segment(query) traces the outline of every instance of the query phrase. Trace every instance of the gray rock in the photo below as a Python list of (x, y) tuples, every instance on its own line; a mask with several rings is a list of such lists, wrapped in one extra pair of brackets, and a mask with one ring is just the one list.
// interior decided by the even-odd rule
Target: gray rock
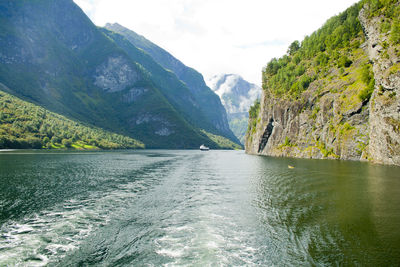
[[(380, 22), (378, 17), (369, 18), (366, 14), (366, 10), (369, 6), (364, 6), (359, 15), (367, 41), (369, 58), (373, 63), (373, 69), (375, 80), (375, 89), (372, 95), (370, 103), (369, 132), (369, 154), (373, 161), (379, 163), (400, 165), (400, 114), (399, 110), (400, 104), (400, 72), (390, 73), (389, 70), (393, 65), (398, 62), (398, 58), (396, 57), (390, 42), (386, 42), (390, 45), (385, 49), (379, 44), (388, 40), (387, 34), (382, 34), (379, 29)], [(388, 57), (383, 56), (385, 50)]]
[(132, 103), (136, 101), (144, 94), (149, 90), (145, 88), (130, 88), (128, 92), (123, 95), (122, 101), (126, 103)]
[[(332, 81), (327, 84), (322, 84), (315, 80), (299, 99), (295, 100), (273, 97), (267, 91), (263, 91), (260, 111), (256, 123), (255, 129), (251, 129), (246, 136), (246, 152), (252, 154), (309, 158), (336, 158), (350, 160), (369, 160), (379, 163), (400, 165), (400, 72), (389, 71), (391, 67), (399, 62), (394, 49), (388, 41), (388, 36), (379, 32), (380, 18), (368, 18), (365, 11), (368, 6), (364, 6), (359, 13), (359, 17), (367, 42), (361, 46), (373, 64), (373, 70), (375, 81), (375, 88), (369, 103), (363, 103), (353, 100), (348, 102), (346, 107), (344, 100), (346, 96), (336, 89), (349, 87), (352, 82)], [(383, 41), (389, 44), (386, 48), (382, 45)]]
[(117, 57), (110, 57), (104, 62), (96, 68), (96, 73), (94, 77), (95, 81), (95, 85), (110, 93), (115, 92), (121, 91), (125, 89), (129, 86), (134, 84), (139, 78), (138, 74), (124, 57), (119, 56)]

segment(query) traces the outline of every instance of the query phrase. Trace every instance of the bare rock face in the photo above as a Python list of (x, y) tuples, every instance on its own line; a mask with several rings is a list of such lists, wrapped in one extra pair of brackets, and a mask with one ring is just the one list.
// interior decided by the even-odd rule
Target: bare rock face
[(126, 103), (132, 103), (136, 101), (143, 95), (147, 92), (150, 91), (146, 88), (130, 88), (128, 92), (123, 95), (123, 97), (122, 101)]
[(311, 88), (310, 91), (303, 95), (303, 99), (296, 100), (282, 99), (269, 96), (263, 91), (261, 106), (256, 128), (252, 134), (247, 133), (246, 142), (246, 152), (252, 154), (275, 156), (285, 156), (303, 158), (313, 158), (318, 159), (323, 158), (357, 160), (362, 160), (366, 157), (363, 150), (367, 144), (368, 126), (368, 108), (362, 105), (356, 110), (352, 112), (348, 112), (347, 118), (341, 121), (344, 117), (342, 106), (341, 99), (337, 94), (329, 93), (329, 89), (317, 95)]
[(373, 63), (373, 69), (375, 80), (375, 88), (370, 102), (369, 133), (370, 137), (369, 146), (369, 152), (372, 160), (379, 163), (400, 165), (400, 71), (390, 71), (394, 65), (400, 62), (400, 58), (396, 54), (391, 44), (388, 40), (389, 38), (388, 34), (381, 34), (379, 27), (381, 17), (376, 17), (368, 18), (366, 10), (369, 6), (365, 6), (360, 12), (359, 19), (363, 27), (368, 47), (368, 54), (370, 59)]
[(149, 113), (143, 113), (132, 119), (131, 122), (132, 126), (137, 125), (146, 124), (154, 129), (154, 134), (158, 135), (159, 136), (168, 136), (175, 133), (175, 130), (172, 129), (175, 128), (175, 125), (166, 119), (161, 115), (157, 115)]
[(138, 79), (138, 74), (128, 62), (126, 59), (121, 56), (116, 57), (109, 57), (106, 62), (104, 62), (96, 68), (96, 73), (94, 77), (95, 81), (95, 85), (110, 93), (115, 92), (121, 91), (127, 88), (127, 86), (133, 85)]

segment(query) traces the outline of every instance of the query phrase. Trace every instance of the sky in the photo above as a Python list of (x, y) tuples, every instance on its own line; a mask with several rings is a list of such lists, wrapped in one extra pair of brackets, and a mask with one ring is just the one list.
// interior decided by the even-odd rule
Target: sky
[(185, 64), (202, 73), (206, 80), (217, 74), (228, 73), (238, 74), (250, 82), (261, 85), (261, 70), (274, 56), (278, 58), (285, 54), (290, 43), (296, 40), (301, 40), (322, 26), (325, 21), (331, 17), (338, 14), (358, 1), (354, 0), (210, 0), (74, 0), (97, 26), (103, 26), (107, 23), (117, 23), (138, 33), (169, 52)]

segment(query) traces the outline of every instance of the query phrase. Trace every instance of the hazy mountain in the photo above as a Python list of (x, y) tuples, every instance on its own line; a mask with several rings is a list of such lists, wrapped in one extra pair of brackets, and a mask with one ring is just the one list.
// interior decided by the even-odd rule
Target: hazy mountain
[[(202, 142), (214, 147), (220, 147), (202, 129), (209, 131), (214, 129), (207, 127), (207, 121), (202, 114), (188, 116), (189, 113), (198, 114), (195, 104), (187, 106), (178, 105), (184, 100), (178, 99), (181, 95), (190, 102), (190, 91), (182, 87), (173, 92), (165, 93), (160, 85), (162, 78), (166, 81), (172, 76), (152, 75), (146, 68), (135, 61), (124, 49), (98, 29), (72, 0), (58, 0), (12, 1), (0, 1), (0, 81), (7, 92), (58, 113), (108, 130), (133, 137), (145, 143), (146, 147), (183, 148), (197, 148)], [(199, 120), (198, 124), (194, 125), (192, 120)], [(173, 93), (176, 97), (173, 102)]]
[(218, 97), (206, 84), (201, 74), (195, 70), (185, 65), (168, 52), (135, 32), (116, 23), (112, 24), (107, 24), (105, 28), (114, 32), (122, 34), (130, 43), (146, 52), (158, 63), (164, 68), (173, 72), (179, 80), (183, 81), (192, 94), (196, 103), (207, 119), (221, 134), (233, 140), (238, 141), (235, 136), (230, 130), (225, 110)]
[(254, 84), (248, 82), (238, 75), (234, 74), (222, 74), (220, 75), (216, 75), (207, 81), (207, 83), (210, 87), (220, 98), (227, 112), (230, 127), (236, 136), (244, 143), (244, 137), (247, 129), (248, 119), (248, 112), (250, 107), (258, 97), (260, 99), (261, 92), (261, 88)]

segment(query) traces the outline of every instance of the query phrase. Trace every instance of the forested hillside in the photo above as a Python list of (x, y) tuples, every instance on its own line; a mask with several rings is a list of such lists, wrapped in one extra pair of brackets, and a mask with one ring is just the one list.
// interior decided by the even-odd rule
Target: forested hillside
[(44, 148), (50, 148), (54, 149), (63, 148), (88, 149), (115, 149), (138, 148), (144, 148), (143, 143), (128, 137), (116, 134), (91, 126), (82, 124), (52, 112), (48, 111), (43, 108), (19, 99), (0, 90), (0, 149), (9, 148), (33, 148), (37, 149)]

